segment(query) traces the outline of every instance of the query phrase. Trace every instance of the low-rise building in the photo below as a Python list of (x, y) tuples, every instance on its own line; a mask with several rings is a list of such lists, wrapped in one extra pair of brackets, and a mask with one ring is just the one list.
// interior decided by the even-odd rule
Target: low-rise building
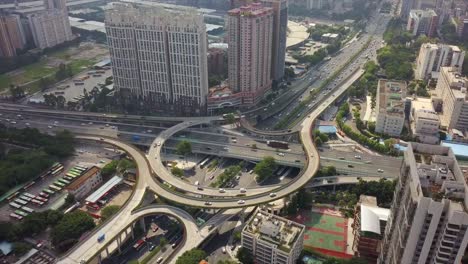
[(405, 119), (406, 82), (402, 81), (396, 81), (381, 79), (378, 82), (376, 104), (376, 125), (375, 132), (386, 134), (392, 136), (399, 136), (403, 128)]
[(93, 166), (88, 170), (81, 176), (65, 188), (70, 193), (74, 195), (76, 199), (80, 199), (84, 197), (93, 190), (97, 188), (103, 181), (99, 167)]
[(376, 263), (377, 260), (380, 253), (381, 241), (384, 234), (387, 221), (390, 214), (390, 210), (385, 208), (378, 207), (376, 197), (371, 196), (361, 195), (358, 203), (355, 208), (354, 216), (353, 229), (354, 238), (353, 245), (353, 249), (356, 253), (356, 255), (368, 261), (368, 263)]
[(442, 113), (440, 115), (441, 127), (442, 127), (448, 130), (455, 128), (463, 132), (468, 129), (468, 102), (467, 98), (468, 78), (461, 76), (457, 67), (442, 67), (440, 73), (437, 83), (436, 90), (435, 89), (436, 94), (433, 99), (436, 105), (435, 107), (437, 111)]
[(459, 67), (460, 72), (464, 61), (465, 53), (457, 46), (442, 44), (436, 44), (426, 43), (421, 46), (416, 62), (415, 77), (417, 79), (422, 79), (437, 78), (441, 67), (451, 66), (452, 67)]
[(435, 11), (431, 9), (422, 10), (414, 9), (410, 11), (407, 24), (407, 29), (414, 37), (421, 34), (426, 34), (429, 38), (435, 36), (437, 29), (438, 21), (438, 17)]
[(411, 128), (413, 135), (417, 137), (420, 142), (428, 144), (439, 144), (439, 130), (440, 122), (439, 117), (435, 111), (433, 107), (432, 100), (428, 98), (414, 98), (411, 102), (411, 109), (410, 114)]
[(251, 252), (254, 258), (254, 262), (258, 264), (294, 264), (299, 257), (303, 247), (305, 226), (285, 218), (274, 215), (258, 209), (248, 221), (242, 231), (241, 241), (242, 247)]

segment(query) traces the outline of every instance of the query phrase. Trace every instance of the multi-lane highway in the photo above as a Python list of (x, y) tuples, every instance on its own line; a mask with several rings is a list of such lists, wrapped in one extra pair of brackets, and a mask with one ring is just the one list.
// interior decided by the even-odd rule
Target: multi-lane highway
[[(124, 150), (132, 157), (137, 164), (139, 177), (133, 193), (129, 200), (116, 215), (72, 249), (68, 254), (61, 259), (59, 263), (78, 263), (83, 260), (88, 261), (94, 258), (106, 247), (111, 250), (117, 246), (113, 241), (119, 234), (135, 221), (146, 214), (163, 213), (171, 214), (182, 222), (186, 230), (186, 249), (200, 243), (210, 232), (208, 226), (200, 230), (194, 225), (193, 219), (177, 209), (169, 207), (158, 207), (134, 211), (140, 202), (145, 191), (149, 189), (161, 196), (174, 202), (195, 207), (233, 209), (267, 203), (290, 194), (309, 183), (319, 168), (319, 153), (314, 145), (310, 134), (314, 121), (362, 74), (363, 70), (358, 69), (365, 61), (364, 57), (370, 55), (363, 52), (356, 60), (341, 72), (336, 81), (330, 83), (307, 108), (300, 112), (298, 118), (303, 119), (294, 126), (299, 132), (302, 145), (304, 166), (300, 175), (284, 185), (259, 189), (249, 189), (241, 197), (238, 189), (226, 189), (226, 193), (220, 193), (217, 189), (203, 188), (178, 180), (170, 174), (161, 161), (161, 150), (165, 143), (175, 134), (187, 128), (222, 120), (218, 117), (179, 118), (169, 117), (165, 118), (68, 112), (32, 109), (25, 107), (20, 112), (42, 112), (57, 116), (64, 116), (71, 118), (91, 119), (111, 122), (113, 120), (127, 120), (133, 122), (174, 122), (178, 124), (159, 133), (151, 146), (147, 157), (136, 148), (118, 139), (104, 136), (111, 129), (103, 129), (106, 133), (98, 133), (98, 135), (79, 135), (80, 139), (107, 143)], [(367, 39), (380, 34), (385, 26), (388, 19), (380, 16), (376, 16), (371, 19), (367, 30), (369, 34), (364, 34), (361, 40), (350, 43), (351, 50), (360, 50)], [(319, 73), (309, 73), (311, 78), (319, 76), (328, 72), (334, 72), (335, 66), (338, 70), (342, 65), (338, 63), (347, 61), (343, 54), (353, 56), (351, 52), (347, 50), (334, 58)], [(304, 92), (303, 99), (307, 95), (308, 89), (318, 85), (305, 82), (307, 90), (299, 86), (293, 89)], [(285, 114), (289, 114), (300, 102), (295, 102), (286, 107)], [(366, 52), (374, 52), (379, 42), (378, 38), (370, 44), (371, 50)], [(188, 193), (175, 192), (164, 184), (166, 183)], [(96, 238), (101, 234), (106, 234), (106, 241), (99, 243)], [(3, 110), (11, 110), (12, 106), (2, 105)], [(48, 128), (43, 129), (57, 130), (57, 127)]]

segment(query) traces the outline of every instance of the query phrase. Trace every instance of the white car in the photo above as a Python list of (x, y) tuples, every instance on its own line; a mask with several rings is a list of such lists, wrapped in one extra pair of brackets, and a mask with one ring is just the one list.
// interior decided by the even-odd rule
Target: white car
[(381, 169), (376, 170), (380, 173), (383, 173), (385, 171)]
[(223, 147), (224, 150), (229, 150), (229, 148), (227, 147)]
[(49, 125), (48, 128), (51, 129), (52, 129), (52, 126)]
[(244, 200), (240, 200), (236, 203), (240, 204), (244, 204), (246, 202)]
[(272, 197), (276, 197), (276, 193), (270, 193), (270, 195), (268, 196)]
[(285, 155), (286, 154), (279, 152), (281, 153), (277, 153), (278, 156), (284, 157)]
[(363, 158), (359, 155), (355, 155), (357, 156), (355, 156), (353, 157), (357, 159), (361, 159)]
[(225, 189), (221, 188), (219, 190), (220, 193), (225, 193)]
[(157, 146), (161, 146), (161, 142), (157, 142), (156, 146), (157, 144)]
[(240, 192), (243, 193), (247, 192), (246, 191), (246, 189), (244, 188), (240, 188)]

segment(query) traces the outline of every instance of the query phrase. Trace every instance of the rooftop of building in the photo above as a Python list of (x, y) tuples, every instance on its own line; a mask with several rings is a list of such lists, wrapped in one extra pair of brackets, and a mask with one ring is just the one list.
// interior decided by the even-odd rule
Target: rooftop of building
[(455, 202), (462, 202), (465, 198), (465, 192), (467, 186), (462, 173), (458, 165), (455, 155), (450, 147), (431, 145), (411, 142), (405, 154), (405, 160), (415, 161), (409, 162), (411, 171), (416, 173), (417, 178), (413, 178), (414, 185), (416, 193), (425, 197), (431, 198), (435, 201), (440, 201), (443, 199), (448, 199)]
[(406, 81), (397, 81), (382, 79), (378, 80), (378, 92), (379, 108), (379, 112), (385, 112), (392, 115), (404, 115), (405, 102), (406, 92)]
[(456, 67), (441, 67), (440, 70), (440, 75), (438, 76), (445, 76), (447, 79), (448, 83), (449, 83), (453, 93), (456, 98), (463, 98), (465, 101), (468, 100), (467, 92), (468, 86), (468, 79), (466, 76), (462, 76), (459, 71), (460, 70)]
[(261, 4), (263, 3), (256, 2), (245, 6), (241, 6), (241, 7), (229, 10), (228, 13), (230, 15), (250, 16), (254, 17), (257, 16), (261, 16), (273, 12), (273, 9), (270, 7), (266, 7)]
[(261, 210), (257, 210), (244, 228), (244, 232), (248, 232), (260, 240), (276, 245), (281, 250), (285, 252), (290, 252), (295, 243), (299, 238), (300, 234), (305, 230), (305, 226), (285, 218), (274, 215)]
[(308, 39), (310, 34), (307, 31), (307, 27), (304, 25), (300, 23), (295, 22), (291, 20), (289, 20), (287, 25), (288, 29), (286, 44), (286, 48), (291, 47), (299, 44), (304, 42)]
[(430, 9), (420, 10), (422, 9), (412, 9), (410, 12), (410, 17), (416, 17), (414, 16), (421, 17), (428, 17), (437, 16), (436, 12), (434, 10)]
[(87, 180), (95, 175), (100, 172), (100, 168), (93, 166), (88, 170), (81, 176), (66, 187), (66, 189), (71, 190), (75, 190), (80, 187), (83, 183), (87, 181)]

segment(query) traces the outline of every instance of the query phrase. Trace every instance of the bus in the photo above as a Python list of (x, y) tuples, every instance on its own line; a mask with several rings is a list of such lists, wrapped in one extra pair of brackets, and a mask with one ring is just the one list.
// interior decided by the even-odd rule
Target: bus
[(212, 156), (209, 156), (203, 160), (200, 164), (200, 168), (202, 169), (212, 160)]
[(62, 183), (58, 181), (54, 182), (54, 185), (64, 188), (62, 187), (65, 187), (65, 184)]
[(134, 245), (133, 248), (138, 251), (142, 248), (145, 242), (143, 239), (139, 239)]
[(23, 195), (19, 197), (21, 198), (21, 199), (28, 202), (32, 200), (34, 198), (31, 198)]
[(55, 192), (49, 189), (43, 189), (43, 192), (49, 195), (53, 195)]
[(15, 210), (14, 213), (18, 215), (20, 215), (24, 217), (25, 217), (29, 214), (20, 210)]
[(21, 205), (25, 205), (29, 203), (28, 202), (18, 198), (19, 199), (15, 199), (14, 202)]
[(11, 213), (10, 216), (11, 217), (18, 220), (22, 220), (23, 218), (23, 217), (17, 214), (13, 213)]
[(16, 197), (21, 193), (19, 192), (15, 192), (15, 193), (11, 195), (6, 199), (9, 201), (13, 200), (14, 198), (15, 200), (15, 196)]
[(69, 171), (68, 173), (76, 176), (77, 177), (81, 175), (81, 172), (73, 171)]
[(88, 167), (84, 166), (80, 166), (78, 165), (73, 168), (75, 168), (83, 170), (83, 171), (88, 169)]
[(282, 167), (277, 171), (276, 175), (279, 176), (283, 173), (286, 168), (287, 167)]
[(12, 202), (8, 204), (10, 205), (10, 206), (16, 209), (20, 209), (22, 206), (14, 202)]
[(36, 196), (26, 192), (24, 192), (23, 195), (27, 197), (32, 198), (32, 199), (36, 197)]
[(45, 203), (49, 200), (48, 199), (41, 197), (39, 197), (39, 196), (35, 198), (36, 200), (41, 201)]
[(64, 167), (63, 166), (59, 166), (57, 169), (53, 170), (51, 174), (52, 176), (56, 175), (62, 171), (63, 171)]
[(28, 207), (24, 206), (20, 208), (22, 209), (21, 210), (25, 211), (26, 213), (30, 213), (29, 214), (34, 212), (34, 210)]
[(56, 192), (58, 192), (62, 190), (63, 189), (55, 185), (49, 185), (49, 188), (55, 191)]
[(63, 178), (61, 178), (57, 180), (66, 185), (70, 184), (70, 181), (67, 180)]
[(41, 192), (40, 194), (39, 192), (39, 196), (43, 197), (44, 198), (48, 198), (51, 196), (45, 192)]
[(33, 198), (32, 203), (33, 203), (38, 206), (43, 206), (44, 204), (44, 202), (34, 199)]
[(65, 176), (62, 178), (66, 180), (70, 182), (75, 178), (69, 176)]
[(81, 171), (73, 168), (68, 171), (70, 172), (72, 172), (76, 173), (81, 174)]
[(78, 175), (75, 174), (77, 173), (73, 173), (69, 172), (65, 175), (72, 178), (76, 178)]

